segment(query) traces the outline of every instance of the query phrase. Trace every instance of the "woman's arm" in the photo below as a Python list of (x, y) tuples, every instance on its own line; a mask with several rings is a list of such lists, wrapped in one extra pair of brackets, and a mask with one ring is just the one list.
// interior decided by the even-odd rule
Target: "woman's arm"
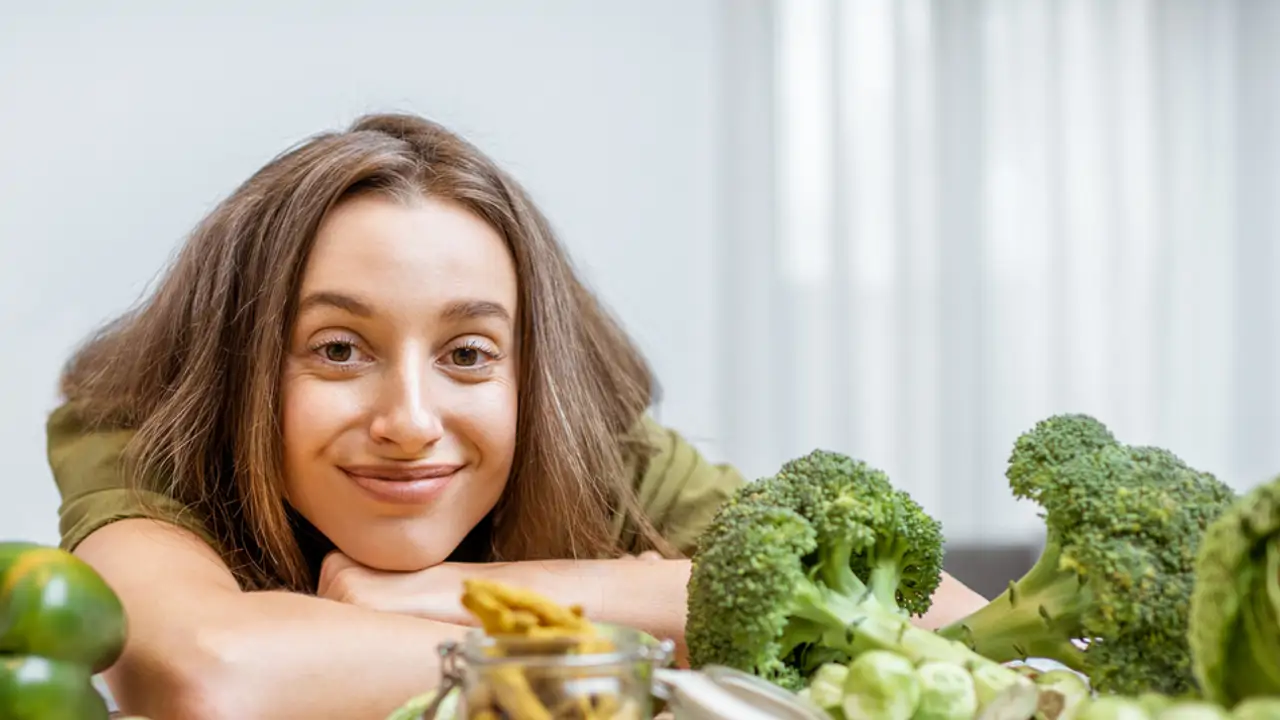
[(439, 674), (437, 643), (462, 635), (461, 627), (425, 619), (377, 612), (314, 597), (281, 592), (243, 593), (219, 557), (193, 534), (170, 525), (146, 520), (122, 520), (95, 531), (74, 551), (101, 574), (121, 598), (129, 617), (129, 634), (123, 657), (106, 673), (107, 684), (124, 712), (158, 718), (340, 717), (381, 719), (412, 697), (437, 685)]
[[(470, 624), (471, 618), (459, 602), (464, 578), (479, 577), (529, 589), (564, 605), (581, 605), (588, 618), (634, 627), (660, 638), (675, 640), (681, 662), (685, 657), (684, 635), (688, 581), (691, 568), (689, 561), (642, 558), (615, 560), (559, 560), (480, 564), (447, 563), (415, 573), (390, 573), (368, 569), (335, 552), (326, 559), (319, 592), (324, 597), (377, 610), (418, 616), (454, 624)], [(929, 612), (915, 623), (934, 630), (985, 605), (988, 601), (945, 572)]]
[(473, 618), (459, 603), (465, 578), (477, 577), (531, 590), (565, 606), (580, 605), (589, 619), (628, 626), (676, 643), (678, 658), (684, 658), (684, 630), (690, 561), (642, 557), (613, 560), (555, 560), (481, 564), (445, 563), (416, 573), (392, 573), (369, 569), (336, 552), (325, 559), (318, 595), (336, 601), (376, 610), (416, 616), (459, 625), (475, 623)]
[(923, 617), (915, 619), (915, 624), (928, 629), (935, 630), (964, 617), (987, 604), (989, 600), (966, 586), (952, 576), (944, 572), (940, 584), (933, 597), (933, 601), (929, 610)]

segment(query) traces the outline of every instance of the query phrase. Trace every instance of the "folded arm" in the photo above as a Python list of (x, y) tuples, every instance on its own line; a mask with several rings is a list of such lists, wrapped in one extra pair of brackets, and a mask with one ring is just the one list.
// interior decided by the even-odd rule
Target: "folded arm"
[(381, 719), (410, 698), (435, 686), (439, 678), (438, 643), (463, 634), (461, 626), (402, 615), (381, 613), (320, 598), (284, 592), (242, 592), (226, 566), (209, 547), (190, 532), (163, 523), (138, 519), (115, 522), (92, 533), (75, 551), (105, 578), (122, 600), (129, 618), (129, 635), (123, 657), (104, 675), (123, 712), (157, 718), (330, 717)]
[[(319, 594), (344, 603), (460, 625), (473, 622), (459, 600), (465, 578), (478, 577), (532, 590), (562, 605), (580, 605), (590, 619), (637, 628), (657, 637), (676, 641), (678, 660), (685, 659), (684, 632), (686, 617), (687, 585), (691, 569), (690, 561), (640, 557), (615, 560), (559, 560), (477, 564), (447, 563), (415, 573), (388, 573), (365, 568), (336, 552), (326, 559)], [(915, 623), (933, 630), (986, 604), (985, 599), (945, 573), (930, 611)]]
[(335, 552), (325, 560), (318, 595), (343, 603), (457, 625), (474, 625), (474, 620), (460, 603), (464, 579), (477, 577), (533, 591), (563, 606), (579, 605), (592, 620), (632, 627), (676, 643), (678, 657), (683, 657), (686, 590), (691, 564), (686, 560), (635, 558), (612, 560), (556, 560), (474, 564), (468, 563), (447, 563), (414, 573), (383, 572), (366, 568)]
[[(592, 618), (635, 627), (682, 644), (689, 561), (652, 559), (526, 562), (482, 565), (443, 565), (420, 573), (394, 574), (372, 572), (336, 555), (326, 561), (321, 598), (283, 592), (242, 592), (220, 558), (192, 533), (164, 523), (137, 519), (116, 522), (92, 533), (75, 551), (99, 571), (122, 599), (130, 620), (129, 640), (120, 661), (105, 674), (109, 685), (123, 711), (147, 716), (195, 718), (321, 716), (381, 719), (409, 698), (436, 686), (439, 676), (438, 644), (461, 636), (470, 620), (458, 603), (462, 579), (474, 574), (536, 591), (564, 604), (580, 604)], [(951, 578), (945, 578), (933, 610), (920, 624), (935, 627), (986, 602)]]

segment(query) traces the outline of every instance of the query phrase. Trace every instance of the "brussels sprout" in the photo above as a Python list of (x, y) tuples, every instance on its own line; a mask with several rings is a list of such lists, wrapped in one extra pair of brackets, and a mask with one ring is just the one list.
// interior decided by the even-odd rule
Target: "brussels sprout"
[(1136, 699), (1138, 703), (1142, 706), (1151, 717), (1157, 717), (1161, 711), (1170, 706), (1176, 701), (1170, 696), (1156, 692), (1146, 692), (1138, 695)]
[(825, 710), (841, 707), (846, 681), (849, 671), (848, 667), (839, 663), (825, 663), (818, 668), (811, 677), (807, 692), (808, 699)]
[(1230, 716), (1225, 709), (1215, 704), (1207, 702), (1186, 700), (1172, 703), (1156, 714), (1156, 720), (1227, 720)]
[(1280, 697), (1255, 697), (1244, 700), (1232, 709), (1231, 717), (1241, 720), (1280, 720)]
[(846, 720), (910, 720), (915, 712), (920, 699), (921, 691), (920, 680), (912, 663), (903, 656), (887, 651), (875, 650), (861, 654), (849, 664), (844, 689), (842, 706)]
[(937, 662), (925, 662), (916, 670), (921, 684), (919, 702), (912, 720), (970, 720), (978, 712), (977, 692), (971, 675), (962, 667), (952, 664)]
[(1100, 696), (1082, 704), (1073, 720), (1152, 720), (1152, 717), (1136, 699), (1120, 696)]
[(1068, 670), (1052, 670), (1038, 674), (1033, 680), (1041, 691), (1038, 715), (1045, 720), (1071, 720), (1079, 708), (1080, 704), (1091, 696), (1090, 686), (1078, 673)]

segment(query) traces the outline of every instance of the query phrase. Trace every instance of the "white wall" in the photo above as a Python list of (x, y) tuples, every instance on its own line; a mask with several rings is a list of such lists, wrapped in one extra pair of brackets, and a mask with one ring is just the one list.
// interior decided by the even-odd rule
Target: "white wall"
[(542, 203), (586, 273), (647, 349), (667, 389), (662, 418), (715, 448), (714, 355), (707, 351), (717, 294), (711, 251), (718, 228), (714, 131), (719, 118), (717, 1), (663, 0), (602, 5), (594, 0), (345, 3), (274, 0), (256, 9), (251, 1), (186, 4), (157, 0), (116, 3), (77, 2), (5, 3), (0, 40), (0, 337), (8, 347), (0, 361), (0, 537), (57, 542), (57, 495), (45, 459), (43, 421), (54, 404), (59, 367), (82, 336), (136, 300), (190, 227), (221, 197), (273, 155), (312, 132), (342, 126), (359, 112), (408, 109), (444, 121), (482, 146), (519, 176)]

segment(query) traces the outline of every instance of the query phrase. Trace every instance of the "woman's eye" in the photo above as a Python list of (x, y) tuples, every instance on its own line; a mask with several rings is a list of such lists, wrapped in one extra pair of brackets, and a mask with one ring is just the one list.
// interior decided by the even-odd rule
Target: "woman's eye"
[(351, 343), (339, 342), (326, 343), (320, 350), (325, 360), (339, 364), (350, 362), (354, 355), (355, 349)]
[(454, 364), (461, 367), (473, 367), (481, 362), (481, 351), (472, 347), (462, 347), (452, 351), (451, 358)]
[(464, 344), (449, 351), (447, 355), (447, 362), (451, 367), (461, 370), (472, 370), (477, 371), (485, 369), (489, 363), (499, 360), (501, 356), (497, 350), (486, 346), (477, 340), (470, 340)]

